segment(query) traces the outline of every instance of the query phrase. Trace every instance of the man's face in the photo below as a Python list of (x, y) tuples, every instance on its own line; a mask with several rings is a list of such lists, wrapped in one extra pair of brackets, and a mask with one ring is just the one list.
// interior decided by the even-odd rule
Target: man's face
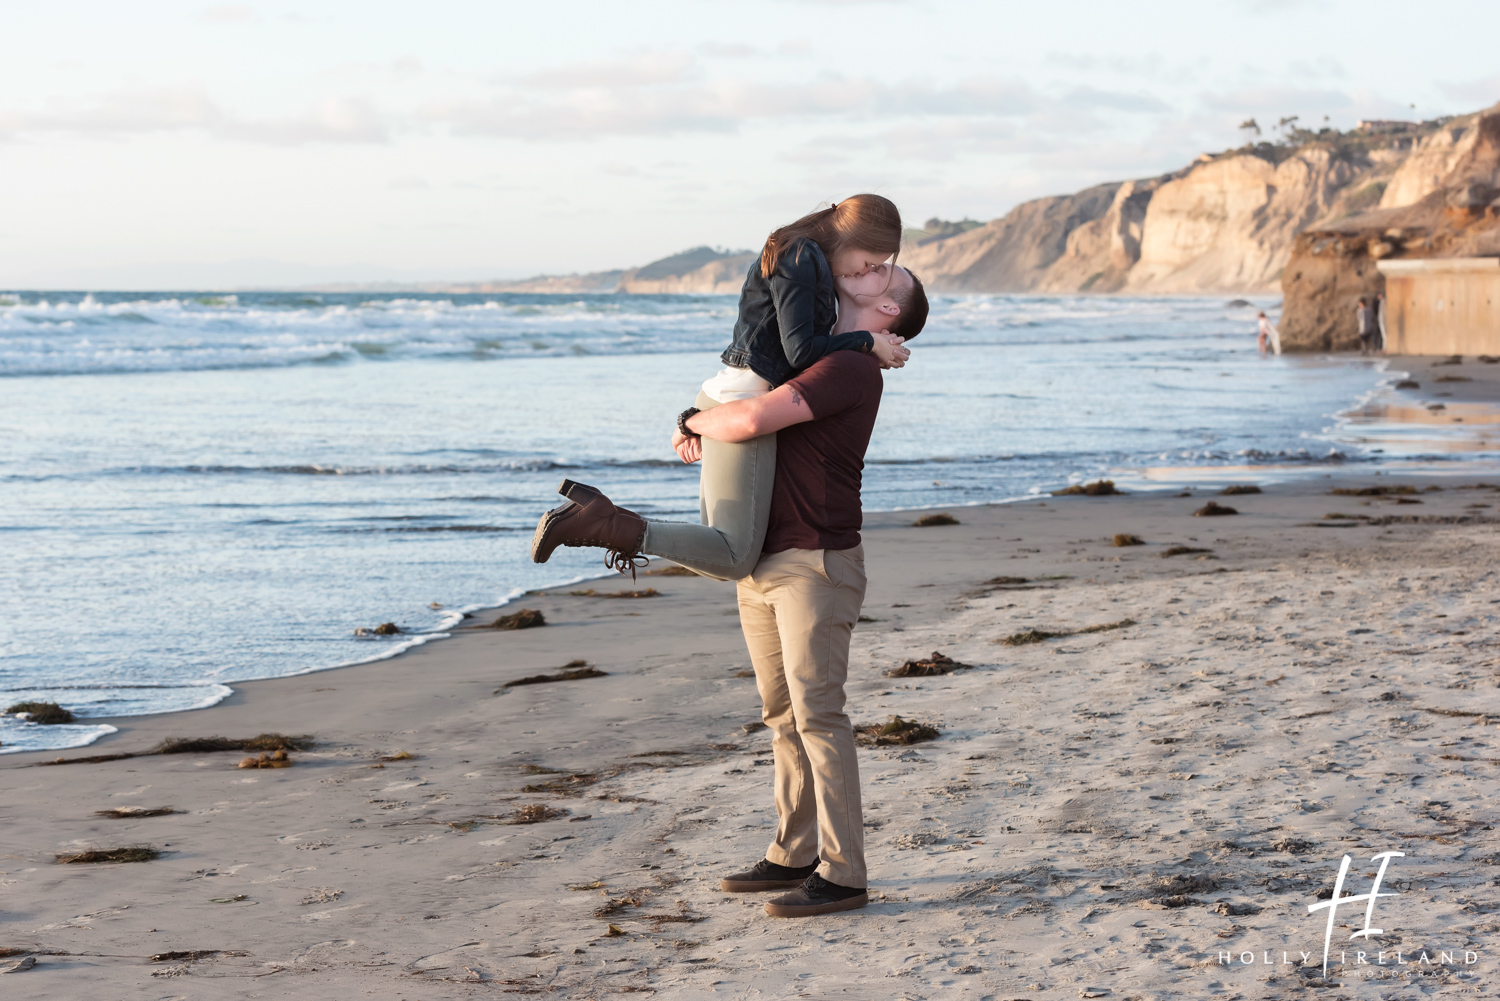
[(901, 307), (892, 294), (910, 288), (912, 281), (910, 274), (903, 268), (886, 263), (878, 265), (862, 276), (836, 279), (841, 311), (850, 315), (855, 324), (853, 329), (886, 330), (901, 312)]

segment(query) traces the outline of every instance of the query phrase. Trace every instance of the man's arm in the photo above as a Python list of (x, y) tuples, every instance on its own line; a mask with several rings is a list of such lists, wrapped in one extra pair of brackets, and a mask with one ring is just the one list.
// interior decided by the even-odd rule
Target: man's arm
[(814, 415), (803, 397), (789, 382), (762, 396), (744, 400), (732, 401), (694, 415), (686, 423), (688, 428), (699, 435), (727, 442), (740, 442), (778, 431), (786, 427), (814, 419)]

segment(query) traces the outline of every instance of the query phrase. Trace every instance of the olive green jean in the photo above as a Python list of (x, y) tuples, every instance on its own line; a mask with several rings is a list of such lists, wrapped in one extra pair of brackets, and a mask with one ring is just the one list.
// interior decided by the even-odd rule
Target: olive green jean
[[(759, 561), (768, 524), (776, 464), (777, 435), (773, 433), (735, 444), (703, 437), (700, 479), (700, 524), (648, 520), (641, 552), (670, 560), (701, 575), (720, 580), (739, 580), (752, 572)], [(695, 405), (705, 411), (719, 404), (701, 392)]]

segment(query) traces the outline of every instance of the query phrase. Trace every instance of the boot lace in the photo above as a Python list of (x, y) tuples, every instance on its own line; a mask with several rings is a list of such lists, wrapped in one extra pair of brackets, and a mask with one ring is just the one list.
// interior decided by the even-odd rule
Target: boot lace
[(632, 578), (632, 583), (636, 581), (636, 571), (638, 567), (643, 568), (648, 565), (649, 560), (638, 552), (623, 552), (611, 549), (606, 555), (605, 564), (623, 575), (628, 570)]

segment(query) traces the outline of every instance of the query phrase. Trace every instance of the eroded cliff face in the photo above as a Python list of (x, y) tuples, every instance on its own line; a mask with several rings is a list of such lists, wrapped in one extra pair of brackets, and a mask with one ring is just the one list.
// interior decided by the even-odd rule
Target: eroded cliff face
[[(1421, 168), (1410, 167), (1416, 145), (1408, 136), (1352, 142), (1313, 142), (1296, 149), (1268, 145), (1201, 158), (1185, 170), (1155, 178), (1096, 186), (1074, 195), (1037, 199), (980, 228), (903, 250), (902, 260), (938, 292), (1034, 292), (1227, 293), (1276, 290), (1298, 232), (1371, 207), (1394, 188), (1399, 175), (1402, 191), (1419, 189), (1426, 182)], [(1425, 154), (1435, 163), (1448, 153), (1433, 150)]]
[(1374, 297), (1385, 285), (1375, 263), (1386, 258), (1415, 258), (1500, 256), (1500, 110), (1500, 106), (1452, 121), (1421, 142), (1396, 169), (1377, 209), (1308, 228), (1295, 239), (1281, 282), (1284, 300), (1280, 329), (1284, 348), (1291, 350), (1338, 350), (1358, 347), (1355, 307), (1360, 297)]

